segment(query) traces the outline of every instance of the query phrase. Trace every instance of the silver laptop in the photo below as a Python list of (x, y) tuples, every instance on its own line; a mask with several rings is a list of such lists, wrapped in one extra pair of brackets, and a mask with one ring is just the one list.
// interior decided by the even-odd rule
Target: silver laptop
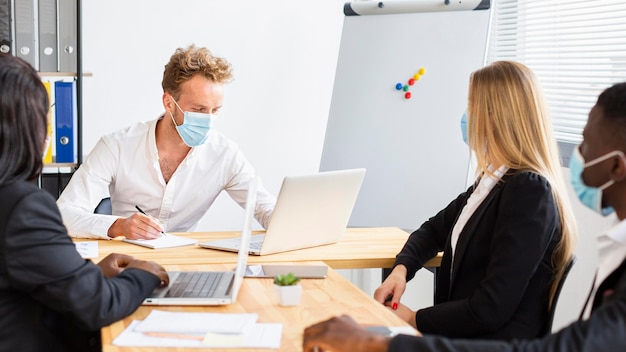
[[(288, 176), (284, 178), (271, 219), (265, 234), (251, 236), (250, 254), (257, 255), (264, 255), (336, 243), (341, 239), (345, 231), (365, 175), (366, 169), (354, 169), (322, 172), (314, 174), (299, 176)], [(229, 251), (239, 251), (241, 245), (239, 237), (198, 243), (201, 247)]]
[(143, 305), (223, 305), (230, 304), (235, 302), (246, 271), (249, 246), (251, 234), (251, 227), (256, 201), (256, 183), (252, 182), (247, 196), (243, 227), (240, 239), (241, 244), (236, 267), (234, 271), (193, 271), (169, 272), (170, 280), (168, 287), (156, 289), (151, 295), (144, 300)]

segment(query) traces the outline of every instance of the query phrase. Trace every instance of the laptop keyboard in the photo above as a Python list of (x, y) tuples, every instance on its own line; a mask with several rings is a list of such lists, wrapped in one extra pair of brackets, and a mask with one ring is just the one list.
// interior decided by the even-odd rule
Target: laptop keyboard
[[(249, 250), (260, 250), (262, 246), (265, 235), (261, 234), (259, 235), (252, 235), (249, 245)], [(218, 240), (214, 243), (219, 243), (223, 246), (230, 247), (237, 249), (241, 248), (241, 238), (228, 238), (230, 239)]]
[(249, 249), (254, 250), (260, 250), (263, 242), (261, 241), (257, 241), (259, 242), (251, 242), (249, 245)]
[(171, 286), (165, 297), (204, 297), (211, 296), (214, 292), (216, 287), (224, 273), (222, 272), (181, 272), (174, 283)]

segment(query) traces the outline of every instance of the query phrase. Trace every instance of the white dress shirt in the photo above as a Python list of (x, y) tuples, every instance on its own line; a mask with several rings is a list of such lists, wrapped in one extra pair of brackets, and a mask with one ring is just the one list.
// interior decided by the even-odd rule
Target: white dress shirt
[(589, 317), (596, 292), (601, 283), (616, 269), (619, 267), (626, 257), (626, 220), (622, 220), (613, 225), (609, 230), (597, 237), (598, 253), (598, 265), (591, 293), (584, 309), (583, 318)]
[(508, 169), (507, 167), (502, 166), (494, 172), (494, 176), (483, 174), (477, 186), (468, 199), (466, 204), (463, 208), (453, 228), (451, 236), (451, 244), (453, 259), (454, 257), (455, 249), (461, 232), (469, 219), (501, 178)]
[[(235, 144), (216, 130), (211, 130), (205, 143), (191, 150), (166, 184), (161, 173), (155, 135), (156, 124), (159, 119), (135, 124), (101, 138), (84, 162), (76, 171), (57, 202), (69, 234), (74, 237), (106, 238), (109, 227), (120, 217), (127, 217), (137, 212), (136, 205), (160, 221), (166, 232), (192, 232), (222, 190), (226, 190), (232, 199), (244, 208), (249, 183), (257, 179), (255, 171)], [(255, 218), (263, 227), (267, 227), (276, 201), (275, 197), (267, 192), (259, 180)], [(113, 215), (93, 214), (94, 209), (101, 199), (111, 196)]]

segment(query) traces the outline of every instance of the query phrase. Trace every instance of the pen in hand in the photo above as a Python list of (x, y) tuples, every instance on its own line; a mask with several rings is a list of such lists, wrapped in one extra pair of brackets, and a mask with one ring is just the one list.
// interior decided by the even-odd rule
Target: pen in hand
[[(135, 207), (140, 213), (144, 215), (149, 216), (147, 213), (143, 211), (140, 207), (136, 205)], [(161, 231), (161, 233), (163, 236), (167, 236), (167, 234), (163, 231)]]

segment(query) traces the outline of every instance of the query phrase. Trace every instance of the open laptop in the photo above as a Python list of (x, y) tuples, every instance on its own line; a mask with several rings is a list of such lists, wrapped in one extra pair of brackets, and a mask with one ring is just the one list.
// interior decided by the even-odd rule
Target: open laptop
[(169, 272), (170, 284), (164, 288), (158, 288), (148, 297), (144, 300), (143, 305), (225, 305), (235, 302), (246, 271), (249, 246), (251, 235), (251, 227), (256, 201), (256, 183), (252, 182), (247, 196), (243, 227), (241, 234), (241, 249), (238, 254), (237, 264), (234, 271), (193, 271)]
[[(322, 172), (314, 174), (298, 176), (288, 176), (284, 178), (271, 219), (265, 234), (252, 236), (249, 253), (255, 255), (264, 255), (335, 243), (341, 239), (345, 231), (365, 175), (365, 169), (354, 169)], [(198, 243), (201, 247), (229, 251), (238, 251), (241, 246), (239, 237)]]

